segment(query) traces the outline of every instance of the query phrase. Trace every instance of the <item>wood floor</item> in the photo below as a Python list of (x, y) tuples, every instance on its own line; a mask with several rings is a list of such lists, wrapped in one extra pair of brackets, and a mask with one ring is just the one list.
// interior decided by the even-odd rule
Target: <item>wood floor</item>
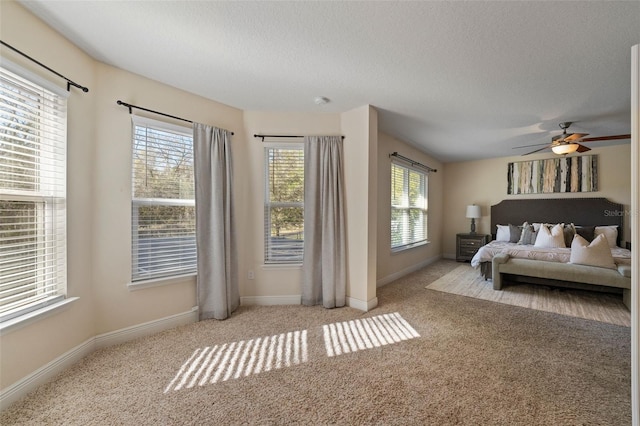
[(614, 294), (525, 284), (507, 285), (500, 291), (493, 290), (491, 281), (486, 281), (480, 277), (479, 270), (473, 269), (469, 264), (462, 264), (455, 269), (426, 287), (428, 289), (518, 306), (614, 324), (630, 327), (631, 317), (629, 310), (623, 304), (621, 294)]

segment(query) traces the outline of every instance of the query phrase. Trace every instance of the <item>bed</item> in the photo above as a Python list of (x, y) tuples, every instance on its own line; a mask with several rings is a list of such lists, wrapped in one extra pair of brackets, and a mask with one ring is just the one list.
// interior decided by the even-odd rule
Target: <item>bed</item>
[[(579, 272), (580, 266), (568, 263), (571, 255), (571, 248), (547, 248), (505, 241), (496, 241), (497, 225), (516, 225), (521, 227), (523, 223), (572, 224), (579, 228), (616, 229), (615, 247), (610, 247), (616, 268), (620, 269), (620, 274), (630, 274), (631, 253), (629, 249), (622, 247), (625, 211), (622, 205), (603, 198), (573, 198), (569, 199), (519, 199), (505, 200), (491, 207), (491, 219), (492, 241), (480, 249), (472, 259), (471, 265), (476, 268), (480, 268), (480, 272), (484, 279), (492, 279), (493, 270), (499, 270), (500, 265), (493, 269), (492, 261), (496, 257), (501, 265), (511, 259), (518, 259), (503, 268), (509, 270), (508, 281), (529, 282), (536, 284), (572, 284), (563, 281), (564, 277), (576, 277), (575, 272)], [(515, 275), (513, 264), (520, 264), (524, 275), (530, 274), (535, 268), (552, 270), (560, 278), (555, 281)], [(596, 288), (600, 286), (584, 285), (575, 283), (574, 287), (609, 291), (609, 288)], [(592, 271), (601, 272), (603, 277), (610, 273), (601, 268), (597, 268)], [(501, 289), (502, 276), (494, 284), (494, 288)], [(631, 280), (625, 280), (623, 287), (627, 286), (626, 282)], [(610, 241), (613, 235), (608, 235)]]

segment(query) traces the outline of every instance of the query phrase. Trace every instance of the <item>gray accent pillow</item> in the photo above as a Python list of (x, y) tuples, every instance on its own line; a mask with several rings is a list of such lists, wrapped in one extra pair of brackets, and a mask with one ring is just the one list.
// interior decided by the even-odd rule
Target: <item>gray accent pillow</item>
[(521, 236), (517, 243), (521, 245), (533, 245), (535, 242), (537, 236), (537, 232), (535, 231), (533, 226), (527, 222), (525, 222), (522, 227)]
[(563, 230), (565, 245), (567, 247), (571, 247), (572, 242), (574, 237), (576, 233), (576, 229), (572, 222), (569, 224), (565, 224)]
[(509, 223), (510, 238), (509, 242), (512, 243), (517, 243), (519, 240), (521, 236), (522, 231), (520, 227), (510, 224)]

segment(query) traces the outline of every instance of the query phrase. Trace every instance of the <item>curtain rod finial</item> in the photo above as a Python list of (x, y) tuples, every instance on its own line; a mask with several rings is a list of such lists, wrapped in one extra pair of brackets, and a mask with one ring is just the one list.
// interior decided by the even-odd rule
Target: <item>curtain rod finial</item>
[(132, 114), (132, 107), (131, 105), (121, 101), (122, 100), (117, 100), (116, 104), (117, 103), (119, 105), (124, 106), (128, 108), (129, 114)]

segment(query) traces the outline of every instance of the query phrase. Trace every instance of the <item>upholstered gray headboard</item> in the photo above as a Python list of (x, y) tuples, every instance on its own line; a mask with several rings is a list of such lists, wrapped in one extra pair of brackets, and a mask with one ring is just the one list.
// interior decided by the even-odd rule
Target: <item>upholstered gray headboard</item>
[(622, 204), (615, 203), (603, 198), (565, 198), (561, 199), (514, 199), (504, 200), (495, 205), (491, 206), (491, 233), (495, 240), (496, 224), (509, 224), (520, 225), (526, 221), (530, 223), (536, 222), (547, 223), (571, 223), (584, 226), (618, 225), (618, 238), (617, 245), (621, 245), (625, 212)]

